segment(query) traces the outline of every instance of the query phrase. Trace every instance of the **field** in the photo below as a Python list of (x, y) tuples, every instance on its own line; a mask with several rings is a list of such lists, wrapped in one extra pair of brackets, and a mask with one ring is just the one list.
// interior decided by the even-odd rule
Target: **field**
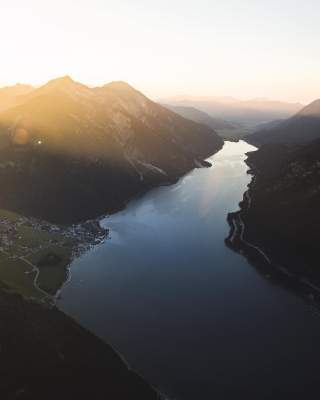
[(38, 301), (53, 300), (58, 293), (60, 289), (67, 280), (69, 275), (68, 268), (72, 259), (73, 253), (83, 240), (74, 227), (70, 234), (70, 230), (59, 227), (35, 220), (26, 218), (14, 213), (4, 210), (0, 210), (0, 285), (3, 290), (19, 294), (26, 298), (30, 298)]

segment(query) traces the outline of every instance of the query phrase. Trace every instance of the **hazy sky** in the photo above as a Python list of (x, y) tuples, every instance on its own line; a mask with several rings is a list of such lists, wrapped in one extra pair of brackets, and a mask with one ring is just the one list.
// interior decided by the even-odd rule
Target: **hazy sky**
[(91, 85), (104, 83), (113, 80), (125, 80), (154, 98), (181, 94), (218, 96), (229, 95), (245, 98), (252, 97), (270, 97), (280, 99), (307, 101), (320, 97), (320, 0), (155, 0), (1, 0), (0, 21), (1, 53), (0, 84), (11, 84), (18, 81), (40, 84), (54, 77), (69, 74), (75, 79)]

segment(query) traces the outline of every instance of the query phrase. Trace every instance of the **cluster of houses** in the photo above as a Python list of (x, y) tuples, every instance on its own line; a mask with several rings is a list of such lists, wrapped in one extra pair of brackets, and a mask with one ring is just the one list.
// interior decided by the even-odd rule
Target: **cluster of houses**
[(63, 241), (75, 243), (79, 249), (83, 250), (89, 246), (97, 245), (105, 240), (108, 235), (108, 230), (102, 228), (97, 220), (93, 220), (87, 221), (83, 223), (70, 226), (61, 226), (42, 221), (32, 218), (23, 217), (11, 218), (4, 216), (0, 216), (0, 252), (13, 257), (21, 256), (13, 252), (17, 251), (17, 244), (23, 237), (20, 227), (25, 226), (31, 228), (37, 232), (41, 232), (52, 233), (52, 239), (46, 239), (42, 244), (41, 240), (36, 244), (31, 241), (23, 240), (23, 244), (19, 245), (19, 253), (22, 251), (24, 255), (33, 253), (36, 251), (54, 244), (63, 245)]

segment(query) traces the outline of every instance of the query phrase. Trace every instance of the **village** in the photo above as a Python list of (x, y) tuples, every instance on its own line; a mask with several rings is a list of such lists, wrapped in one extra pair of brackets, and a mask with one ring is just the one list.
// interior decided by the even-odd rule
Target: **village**
[(83, 223), (70, 226), (64, 226), (48, 223), (34, 218), (30, 218), (5, 210), (0, 210), (0, 286), (5, 290), (19, 294), (26, 298), (44, 302), (54, 302), (59, 294), (62, 287), (70, 278), (70, 265), (73, 259), (91, 248), (103, 242), (108, 237), (108, 231), (102, 228), (97, 220), (91, 220)]

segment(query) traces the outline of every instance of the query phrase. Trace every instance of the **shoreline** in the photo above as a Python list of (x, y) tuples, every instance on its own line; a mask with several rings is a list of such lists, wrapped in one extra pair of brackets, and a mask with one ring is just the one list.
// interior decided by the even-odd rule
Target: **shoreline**
[[(10, 387), (7, 392), (0, 387), (0, 394), (11, 396), (10, 391), (22, 391), (20, 396), (23, 400), (26, 392), (26, 398), (31, 395), (34, 400), (40, 398), (36, 382), (37, 377), (44, 373), (48, 377), (55, 381), (55, 387), (59, 388), (59, 393), (67, 391), (72, 392), (83, 385), (83, 381), (78, 384), (72, 383), (65, 377), (79, 372), (77, 357), (77, 352), (92, 352), (113, 354), (111, 361), (105, 360), (105, 365), (99, 365), (99, 359), (91, 361), (91, 369), (104, 368), (109, 369), (114, 376), (114, 380), (119, 380), (125, 391), (130, 389), (130, 385), (134, 387), (141, 387), (141, 393), (137, 392), (136, 396), (142, 399), (168, 400), (168, 397), (150, 382), (146, 381), (140, 374), (133, 370), (123, 355), (106, 341), (101, 339), (87, 330), (57, 307), (54, 301), (46, 303), (37, 302), (14, 293), (5, 293), (0, 287), (0, 308), (9, 309), (8, 314), (13, 311), (15, 315), (31, 315), (28, 322), (23, 318), (18, 321), (10, 315), (6, 329), (8, 333), (7, 337), (1, 338), (1, 348), (5, 347), (12, 366), (6, 372), (5, 365), (5, 356), (0, 363), (0, 369), (5, 375)], [(66, 232), (73, 237), (77, 231), (76, 226), (85, 227), (89, 234), (104, 232), (104, 239), (108, 236), (109, 230), (101, 226), (100, 221), (110, 214), (100, 215), (95, 218), (86, 219), (76, 224), (59, 225), (41, 220), (34, 217), (22, 217), (24, 218), (55, 232)], [(68, 365), (64, 366), (64, 355), (60, 357), (58, 369), (55, 364), (54, 354), (48, 357), (47, 364), (42, 365), (41, 352), (33, 341), (39, 332), (27, 333), (24, 338), (20, 338), (20, 332), (34, 330), (34, 320), (37, 329), (44, 332), (41, 336), (43, 351), (48, 352), (53, 345), (58, 346), (68, 347), (68, 351), (73, 351), (72, 357), (68, 361)], [(194, 169), (209, 167), (209, 163), (205, 160), (215, 154), (222, 149), (223, 145), (196, 163), (181, 175), (156, 185), (147, 185), (140, 193), (130, 197), (116, 209), (112, 213), (118, 212), (126, 207), (129, 202), (142, 196), (149, 191), (158, 187), (173, 185)], [(25, 348), (32, 350), (32, 354), (20, 358), (15, 352), (15, 348), (10, 349), (10, 338), (17, 336), (14, 342), (23, 342), (20, 352)], [(48, 330), (52, 319), (56, 320), (54, 329), (60, 330), (62, 326), (69, 339), (63, 335), (57, 336)], [(41, 396), (50, 399), (51, 384), (44, 381), (41, 385)], [(39, 268), (32, 263), (30, 273), (35, 273), (32, 283), (38, 285)], [(71, 276), (70, 262), (66, 267), (67, 273), (67, 280), (63, 282), (63, 286), (67, 284)], [(124, 400), (131, 397), (124, 394), (120, 396), (110, 396), (115, 399)], [(50, 298), (55, 299), (61, 294), (61, 288)], [(32, 366), (27, 378), (24, 371), (28, 371), (27, 364)], [(89, 374), (85, 365), (80, 373)], [(104, 385), (105, 381), (101, 377), (101, 382), (95, 382), (96, 385)], [(66, 346), (65, 342), (71, 338), (73, 343)], [(117, 376), (120, 362), (123, 371)], [(87, 375), (88, 380), (95, 380), (95, 376)], [(118, 358), (113, 369), (113, 357)], [(97, 244), (93, 238), (89, 246)], [(21, 379), (23, 388), (17, 388)], [(99, 392), (104, 393), (101, 387)], [(64, 394), (60, 398), (65, 399)], [(104, 392), (108, 393), (107, 387)], [(94, 226), (95, 222), (99, 227)], [(81, 340), (81, 345), (77, 346)], [(34, 366), (35, 371), (31, 371)], [(148, 396), (143, 395), (148, 392)], [(24, 363), (25, 367), (21, 368)], [(47, 292), (43, 293), (47, 296)], [(40, 370), (36, 369), (40, 366)]]
[[(43, 304), (13, 293), (5, 293), (0, 287), (0, 309), (9, 309), (8, 314), (12, 313), (26, 315), (31, 314), (27, 322), (24, 318), (17, 320), (3, 312), (3, 317), (9, 321), (6, 328), (7, 337), (2, 338), (0, 333), (1, 344), (0, 350), (4, 347), (7, 353), (0, 363), (0, 372), (4, 373), (9, 386), (8, 392), (0, 386), (0, 394), (11, 396), (11, 390), (18, 391), (21, 399), (32, 397), (36, 400), (41, 396), (51, 399), (51, 384), (46, 381), (50, 378), (54, 381), (55, 388), (54, 392), (59, 389), (59, 398), (72, 398), (74, 390), (77, 398), (81, 398), (82, 393), (77, 392), (79, 386), (83, 386), (86, 392), (88, 383), (80, 381), (76, 384), (69, 379), (72, 374), (86, 375), (85, 381), (94, 381), (94, 385), (99, 386), (100, 393), (108, 393), (108, 385), (104, 388), (105, 382), (103, 378), (93, 376), (95, 370), (107, 369), (119, 385), (113, 390), (125, 392), (118, 396), (116, 392), (111, 392), (111, 398), (122, 400), (133, 398), (163, 400), (169, 400), (157, 387), (143, 378), (140, 374), (133, 370), (123, 355), (106, 341), (85, 329), (81, 325), (58, 308), (54, 301)], [(108, 236), (109, 230), (101, 227), (101, 221), (111, 213), (84, 220), (76, 224), (60, 225), (36, 219), (35, 217), (23, 217), (27, 220), (37, 221), (38, 226), (49, 226), (48, 230), (71, 233), (72, 238), (77, 232), (76, 226), (85, 227), (89, 234), (104, 232), (104, 239)], [(129, 202), (142, 196), (149, 191), (158, 187), (175, 184), (193, 169), (209, 167), (209, 163), (205, 160), (215, 154), (222, 149), (223, 145), (204, 158), (195, 162), (194, 166), (175, 178), (156, 185), (147, 185), (140, 193), (130, 197), (116, 209), (112, 213), (118, 212), (126, 207)], [(46, 353), (51, 351), (52, 344), (55, 347), (65, 347), (67, 351), (72, 352), (71, 357), (64, 366), (65, 355), (59, 353), (61, 360), (55, 361), (55, 354), (52, 354), (42, 363), (42, 350)], [(87, 362), (77, 360), (78, 352), (90, 353), (97, 352), (97, 358)], [(20, 350), (21, 358), (16, 354), (15, 349), (10, 347), (11, 341), (8, 337), (16, 337), (15, 342), (23, 342)], [(30, 273), (35, 274), (33, 278), (33, 284), (38, 285), (39, 268), (32, 263)], [(103, 361), (103, 366), (98, 354), (108, 353), (112, 359)], [(70, 262), (66, 267), (67, 273), (67, 280), (63, 282), (63, 286), (67, 284), (71, 276)], [(37, 387), (36, 381), (43, 373), (48, 378)], [(39, 350), (34, 341), (41, 331), (41, 346)], [(55, 299), (60, 295), (62, 287), (51, 297)], [(54, 334), (55, 330), (61, 331), (62, 327), (67, 337), (62, 334)], [(5, 370), (6, 356), (10, 361), (10, 367)], [(24, 347), (28, 349), (26, 356), (22, 355)], [(93, 370), (91, 375), (87, 369), (87, 364)], [(97, 244), (93, 238), (89, 246)], [(64, 397), (64, 392), (70, 392), (69, 396)], [(55, 321), (51, 332), (52, 319)], [(80, 370), (78, 364), (84, 362)], [(109, 386), (113, 387), (115, 383), (111, 382)], [(19, 336), (24, 332), (24, 338)], [(54, 363), (59, 363), (59, 369)], [(26, 366), (31, 364), (31, 370)], [(20, 381), (23, 387), (19, 389)], [(38, 331), (32, 333), (33, 328)], [(72, 337), (72, 344), (68, 343)], [(32, 355), (28, 353), (32, 349)], [(119, 367), (121, 371), (118, 376)]]

